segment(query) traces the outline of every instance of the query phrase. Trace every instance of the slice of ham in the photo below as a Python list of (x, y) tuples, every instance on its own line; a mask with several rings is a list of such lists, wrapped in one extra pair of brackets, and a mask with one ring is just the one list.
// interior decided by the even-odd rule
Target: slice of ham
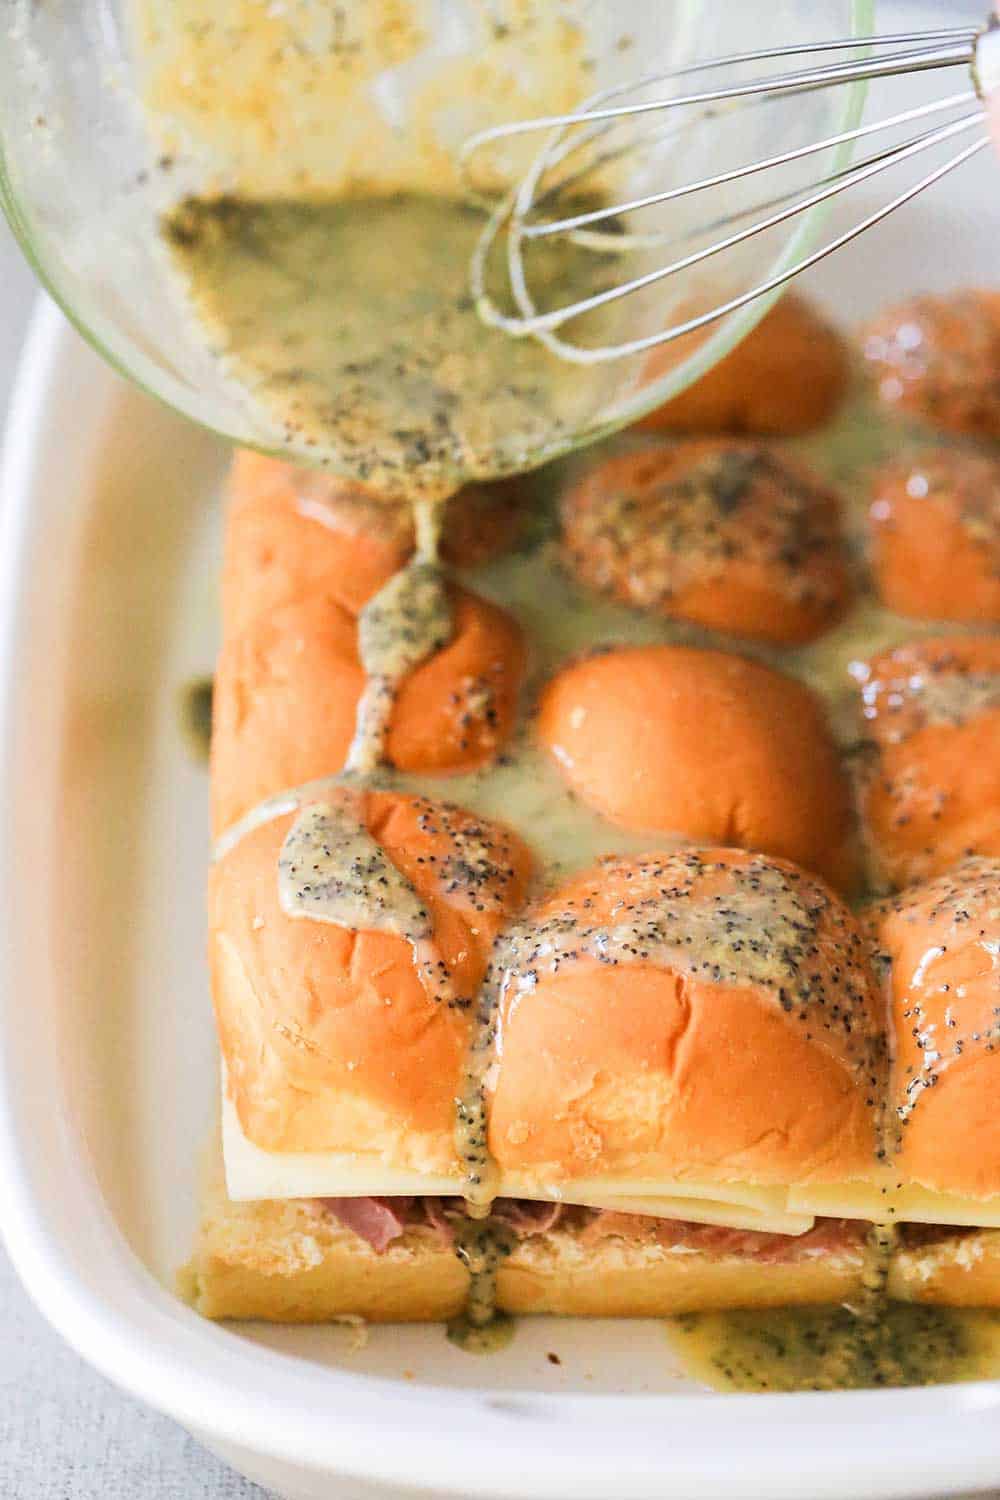
[[(861, 1247), (868, 1227), (863, 1222), (841, 1219), (819, 1219), (807, 1233), (798, 1236), (764, 1233), (605, 1210), (580, 1210), (558, 1203), (498, 1198), (491, 1214), (521, 1239), (550, 1232), (568, 1216), (575, 1227), (580, 1221), (579, 1238), (584, 1244), (615, 1237), (675, 1250), (696, 1252), (717, 1257), (738, 1257), (764, 1263), (779, 1263), (825, 1253), (841, 1253)], [(365, 1241), (380, 1255), (410, 1227), (423, 1227), (435, 1231), (443, 1244), (453, 1244), (456, 1224), (463, 1216), (463, 1200), (457, 1198), (423, 1197), (323, 1198), (314, 1202)]]
[(738, 1257), (764, 1263), (780, 1263), (811, 1255), (842, 1252), (861, 1247), (868, 1227), (860, 1221), (840, 1219), (819, 1219), (807, 1233), (796, 1236), (751, 1231), (604, 1210), (599, 1212), (582, 1230), (580, 1237), (584, 1244), (611, 1236), (719, 1257)]
[(903, 1248), (907, 1250), (918, 1250), (932, 1247), (951, 1240), (959, 1240), (981, 1232), (974, 1227), (922, 1224), (913, 1223), (900, 1225), (900, 1237)]
[(454, 1235), (454, 1217), (456, 1210), (454, 1206), (462, 1202), (458, 1199), (427, 1196), (417, 1200), (423, 1210), (426, 1225), (437, 1232), (442, 1241), (448, 1244), (452, 1243)]
[(410, 1197), (337, 1197), (317, 1199), (316, 1203), (345, 1227), (352, 1230), (368, 1243), (376, 1253), (383, 1254), (392, 1242), (404, 1234), (415, 1200)]
[[(555, 1227), (563, 1215), (564, 1207), (560, 1203), (500, 1198), (493, 1203), (491, 1217), (507, 1226), (519, 1239), (547, 1233)], [(437, 1231), (445, 1242), (451, 1243), (454, 1237), (455, 1222), (463, 1216), (463, 1200), (457, 1197), (447, 1198), (426, 1197), (416, 1201), (422, 1207), (427, 1225)]]
[(508, 1199), (497, 1199), (493, 1206), (493, 1216), (503, 1222), (517, 1235), (522, 1238), (547, 1233), (555, 1228), (563, 1216), (564, 1206), (560, 1203), (543, 1201)]
[[(343, 1226), (354, 1231), (380, 1255), (410, 1227), (426, 1227), (436, 1231), (443, 1243), (450, 1244), (454, 1241), (455, 1223), (464, 1215), (462, 1198), (415, 1197), (322, 1198), (314, 1200), (317, 1207), (333, 1216)], [(563, 1213), (563, 1204), (510, 1199), (497, 1199), (493, 1206), (492, 1216), (504, 1224), (520, 1238), (547, 1233), (557, 1224)]]

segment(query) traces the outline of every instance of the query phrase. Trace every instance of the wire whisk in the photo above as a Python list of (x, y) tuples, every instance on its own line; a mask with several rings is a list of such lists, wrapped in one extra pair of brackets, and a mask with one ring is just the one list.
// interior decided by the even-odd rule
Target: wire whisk
[[(596, 93), (576, 111), (493, 127), (468, 139), (462, 164), (470, 181), (477, 153), (529, 132), (549, 132), (545, 143), (515, 187), (492, 207), (470, 269), (470, 289), (484, 321), (515, 336), (533, 336), (571, 363), (594, 364), (641, 353), (697, 331), (776, 289), (844, 246), (983, 150), (989, 142), (985, 98), (1000, 86), (1000, 21), (993, 17), (984, 27), (946, 27), (920, 32), (838, 39), (749, 51), (643, 77)], [(734, 112), (790, 100), (805, 102), (818, 91), (897, 76), (956, 68), (965, 69), (969, 85), (959, 92), (715, 173), (613, 201), (607, 186), (645, 154), (656, 170), (660, 154), (698, 138), (704, 150), (712, 129), (732, 128)], [(644, 336), (593, 346), (562, 336), (566, 325), (699, 267), (711, 270), (727, 252), (737, 256), (756, 239), (906, 161), (951, 145), (958, 147), (919, 179), (819, 247), (692, 315), (682, 300), (677, 320)], [(532, 293), (525, 257), (533, 244), (565, 235), (581, 250), (609, 257), (638, 256), (638, 273), (557, 307), (540, 310)], [(714, 190), (743, 196), (759, 181), (760, 191), (717, 214), (678, 225), (661, 221)], [(797, 58), (787, 71), (691, 91), (686, 79)], [(813, 181), (782, 185), (776, 174), (829, 152), (831, 170)], [(516, 310), (502, 308), (487, 286), (487, 271), (499, 251), (504, 253), (505, 274)], [(849, 153), (861, 142), (871, 142), (872, 153), (852, 162)], [(663, 301), (649, 305), (663, 317)], [(682, 90), (664, 98), (665, 86)]]

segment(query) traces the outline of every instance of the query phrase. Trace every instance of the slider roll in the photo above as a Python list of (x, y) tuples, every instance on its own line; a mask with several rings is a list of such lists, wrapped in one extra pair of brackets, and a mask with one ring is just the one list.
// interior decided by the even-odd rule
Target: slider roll
[(678, 853), (605, 860), (561, 888), (508, 933), (500, 946), (499, 1055), (490, 1113), (490, 1147), (505, 1172), (568, 1191), (576, 1178), (596, 1176), (616, 1180), (625, 1195), (630, 1179), (783, 1185), (871, 1178), (878, 1148), (876, 1099), (884, 1088), (884, 1044), (864, 943), (851, 915), (820, 881), (785, 862), (734, 850), (690, 849)]
[(948, 873), (882, 901), (871, 913), (877, 960), (883, 970), (889, 995), (893, 1053), (891, 1100), (899, 1134), (894, 1164), (898, 1177), (934, 1194), (950, 1194), (981, 1215), (995, 1215), (1000, 1185), (1000, 1116), (995, 1105), (1000, 1091), (1000, 860), (972, 857)]
[[(459, 1192), (462, 1174), (454, 1139), (454, 1099), (461, 1086), (471, 1034), (471, 1011), (495, 936), (523, 899), (532, 863), (527, 850), (513, 834), (452, 808), (396, 793), (354, 793), (349, 815), (367, 835), (362, 858), (377, 850), (416, 897), (427, 919), (418, 939), (374, 926), (377, 914), (359, 918), (358, 929), (285, 911), (280, 898), (279, 861), (297, 819), (289, 815), (269, 821), (240, 840), (213, 868), (210, 893), (210, 954), (213, 992), (229, 1092), (241, 1129), (252, 1143), (268, 1152), (343, 1153), (370, 1163), (371, 1175), (361, 1192), (378, 1192), (383, 1167), (448, 1178)], [(370, 911), (385, 878), (376, 865), (352, 892), (359, 909)]]

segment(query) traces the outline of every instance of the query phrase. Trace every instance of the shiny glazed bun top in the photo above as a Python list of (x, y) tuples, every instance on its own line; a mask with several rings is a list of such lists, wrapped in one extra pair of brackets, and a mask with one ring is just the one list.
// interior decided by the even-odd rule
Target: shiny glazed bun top
[(562, 550), (567, 567), (587, 588), (648, 612), (748, 639), (791, 645), (812, 640), (836, 623), (850, 602), (851, 588), (840, 529), (838, 496), (816, 474), (764, 444), (732, 438), (700, 438), (682, 442), (650, 441), (592, 464), (561, 496)]
[(864, 940), (851, 915), (823, 883), (786, 862), (730, 849), (701, 848), (660, 855), (607, 859), (572, 879), (519, 922), (494, 954), (492, 979), (499, 1001), (498, 1059), (491, 1108), (489, 1145), (503, 1169), (552, 1183), (585, 1176), (772, 1184), (864, 1178), (876, 1166), (878, 1101), (883, 1091), (883, 1038)]
[[(810, 302), (791, 291), (780, 298), (750, 332), (721, 361), (681, 393), (645, 417), (639, 426), (657, 431), (797, 434), (819, 426), (833, 414), (847, 390), (850, 369), (847, 348), (839, 333)], [(651, 352), (647, 369), (650, 380), (669, 369), (677, 354), (668, 346)]]
[(1000, 1193), (1000, 1112), (996, 1109), (1000, 1083), (1000, 860), (973, 858), (940, 876), (876, 905), (868, 914), (888, 989), (894, 1055), (890, 1095), (899, 1133), (899, 1152), (895, 1162), (901, 1175), (927, 1188), (979, 1197)]
[(739, 845), (788, 859), (818, 873), (839, 889), (850, 889), (854, 876), (854, 832), (848, 787), (820, 700), (800, 681), (736, 654), (679, 645), (654, 645), (597, 652), (562, 669), (543, 690), (536, 731), (577, 797), (619, 826), (650, 834), (650, 847), (662, 846), (666, 834), (712, 844)]
[[(227, 485), (228, 516), (222, 574), (222, 622), (229, 640), (278, 609), (317, 593), (324, 594), (354, 616), (415, 551), (413, 508), (342, 477), (247, 451), (237, 451)], [(527, 513), (525, 486), (520, 480), (468, 485), (446, 503), (443, 517), (442, 556), (450, 565), (472, 567), (505, 550), (515, 541)]]
[[(351, 812), (358, 820), (359, 856), (346, 867), (366, 877), (356, 890), (357, 911), (352, 924), (288, 915), (279, 896), (279, 865), (294, 817), (275, 818), (239, 840), (214, 866), (210, 881), (209, 948), (218, 1030), (227, 1062), (229, 1091), (244, 1133), (255, 1145), (270, 1151), (361, 1152), (389, 1166), (460, 1174), (454, 1138), (455, 1095), (461, 1091), (476, 999), (495, 937), (523, 903), (532, 863), (525, 845), (505, 827), (427, 798), (369, 791), (358, 795)], [(426, 931), (417, 945), (396, 931), (378, 930), (380, 910), (402, 905), (401, 890), (417, 899)]]
[(866, 738), (866, 756), (861, 765), (859, 807), (874, 880), (886, 890), (938, 875), (970, 855), (1000, 856), (1000, 638), (987, 635), (955, 635), (909, 640), (851, 668), (861, 690), (861, 709)]

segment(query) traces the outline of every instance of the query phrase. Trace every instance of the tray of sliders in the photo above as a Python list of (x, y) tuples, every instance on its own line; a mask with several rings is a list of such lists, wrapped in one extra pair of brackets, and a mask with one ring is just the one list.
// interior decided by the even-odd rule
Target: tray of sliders
[[(462, 491), (435, 519), (325, 475), (222, 447), (121, 387), (49, 312), (31, 342), (5, 470), (3, 1176), (10, 1248), (40, 1304), (87, 1357), (266, 1484), (303, 1498), (381, 1483), (478, 1495), (731, 1495), (737, 1453), (746, 1495), (903, 1495), (1000, 1481), (995, 1432), (1000, 1296), (1000, 686), (1000, 305), (988, 235), (972, 229), (933, 276), (912, 243), (912, 223), (871, 241), (880, 272), (861, 288), (856, 265), (825, 269), (806, 295), (786, 297), (711, 378), (628, 433), (537, 475)], [(968, 186), (953, 185), (919, 222), (974, 221)]]
[[(1000, 1240), (989, 1082), (1000, 1025), (995, 961), (1000, 839), (993, 786), (1000, 641), (981, 628), (1000, 616), (1000, 473), (995, 452), (932, 441), (894, 452), (896, 410), (986, 442), (1000, 429), (995, 391), (1000, 296), (975, 290), (891, 306), (864, 329), (861, 349), (884, 407), (851, 434), (868, 446), (868, 581), (855, 576), (838, 488), (796, 449), (761, 441), (821, 426), (828, 457), (848, 439), (828, 428), (843, 397), (849, 360), (842, 339), (803, 301), (786, 299), (710, 380), (539, 496), (523, 479), (467, 490), (428, 516), (278, 460), (238, 454), (228, 479), (211, 755), (214, 854), (209, 886), (209, 962), (223, 1058), (222, 1164), (189, 1272), (191, 1300), (205, 1315), (283, 1321), (442, 1321), (458, 1346), (485, 1352), (517, 1336), (512, 1314), (685, 1318), (677, 1330), (723, 1384), (751, 1389), (897, 1384), (974, 1374), (995, 1325), (927, 1309), (986, 1306), (1000, 1294)], [(823, 1317), (704, 1319), (705, 1312), (834, 1307)]]

